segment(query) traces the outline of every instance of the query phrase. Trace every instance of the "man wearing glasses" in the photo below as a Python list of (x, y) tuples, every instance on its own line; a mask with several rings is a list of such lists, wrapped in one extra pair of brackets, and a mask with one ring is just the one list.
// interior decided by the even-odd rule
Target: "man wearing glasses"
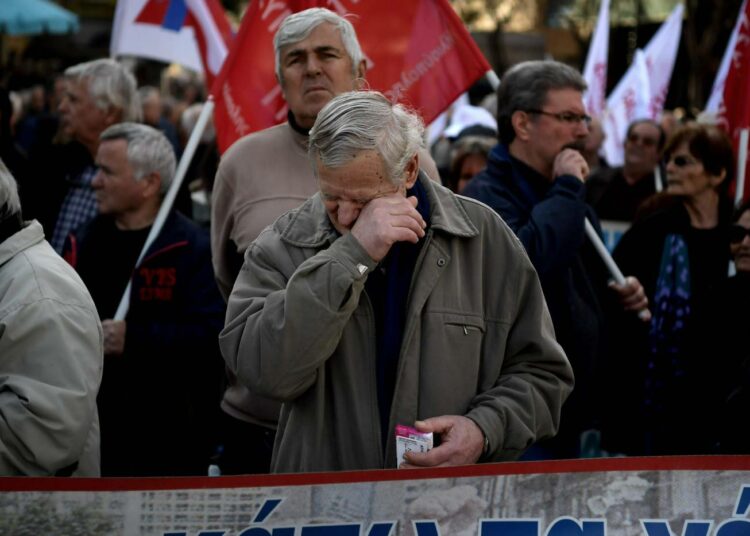
[(499, 142), (490, 153), (487, 168), (472, 180), (463, 193), (484, 202), (498, 212), (523, 243), (539, 275), (558, 339), (569, 358), (576, 376), (576, 388), (563, 409), (561, 427), (555, 439), (538, 444), (527, 453), (527, 459), (569, 458), (581, 456), (581, 433), (596, 426), (594, 375), (604, 348), (603, 300), (619, 296), (622, 306), (629, 310), (646, 308), (647, 302), (641, 283), (631, 277), (626, 286), (614, 286), (615, 293), (606, 293), (608, 273), (584, 234), (585, 217), (598, 227), (595, 211), (585, 203), (585, 185), (589, 172), (587, 162), (580, 153), (587, 135), (590, 117), (586, 115), (582, 97), (586, 84), (578, 71), (564, 64), (553, 61), (531, 61), (518, 64), (507, 71), (499, 88), (497, 103)]
[(587, 195), (586, 199), (594, 208), (598, 216), (603, 220), (611, 220), (629, 223), (633, 221), (637, 210), (641, 203), (657, 191), (654, 175), (659, 162), (660, 154), (665, 142), (665, 134), (658, 122), (648, 119), (640, 119), (631, 123), (628, 128), (624, 145), (624, 166), (601, 169), (591, 175), (586, 183)]

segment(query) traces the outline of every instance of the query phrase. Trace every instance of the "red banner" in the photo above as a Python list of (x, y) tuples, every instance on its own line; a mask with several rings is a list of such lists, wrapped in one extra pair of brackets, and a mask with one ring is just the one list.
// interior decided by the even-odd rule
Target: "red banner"
[[(748, 94), (750, 87), (750, 2), (745, 1), (738, 18), (736, 43), (731, 58), (724, 85), (723, 96), (718, 112), (718, 124), (730, 134), (737, 155), (738, 151), (740, 130), (750, 128), (750, 101)], [(746, 169), (745, 177), (744, 200), (750, 192), (748, 186), (748, 169)]]
[(174, 536), (440, 536), (746, 536), (750, 528), (750, 456), (719, 456), (667, 457), (489, 464), (435, 469), (372, 471), (282, 475), (187, 478), (0, 478), (1, 505), (0, 534), (158, 534)]
[(287, 109), (275, 77), (274, 66), (273, 36), (284, 18), (289, 14), (312, 7), (331, 7), (342, 16), (348, 16), (355, 28), (368, 63), (367, 79), (369, 87), (381, 91), (392, 100), (407, 104), (418, 110), (426, 123), (431, 122), (474, 82), (491, 68), (447, 0), (339, 0), (334, 2), (318, 0), (258, 0), (252, 2), (244, 17), (236, 40), (212, 89), (216, 102), (215, 123), (219, 147), (222, 152), (243, 135), (285, 121)]

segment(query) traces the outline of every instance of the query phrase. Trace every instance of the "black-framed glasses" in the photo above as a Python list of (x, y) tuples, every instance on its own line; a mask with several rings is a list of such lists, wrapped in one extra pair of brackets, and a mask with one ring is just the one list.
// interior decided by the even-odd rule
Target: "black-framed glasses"
[(570, 111), (555, 113), (537, 109), (524, 110), (527, 113), (544, 115), (552, 117), (562, 122), (572, 124), (576, 124), (584, 122), (588, 127), (593, 119), (589, 115), (583, 114), (579, 114)]
[(696, 164), (697, 161), (683, 155), (679, 155), (677, 156), (671, 157), (666, 160), (666, 164), (673, 163), (676, 167), (681, 168), (691, 165)]
[(746, 236), (750, 236), (750, 229), (738, 224), (734, 224), (729, 227), (729, 236), (730, 242), (735, 243), (739, 243), (743, 241)]

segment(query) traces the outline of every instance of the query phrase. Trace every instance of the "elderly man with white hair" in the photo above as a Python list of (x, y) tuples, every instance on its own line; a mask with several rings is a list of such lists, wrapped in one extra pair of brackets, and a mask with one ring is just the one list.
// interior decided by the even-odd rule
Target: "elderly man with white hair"
[[(327, 9), (312, 8), (287, 16), (274, 36), (276, 75), (289, 110), (286, 122), (242, 138), (223, 155), (216, 177), (212, 202), (212, 254), (217, 281), (224, 298), (228, 298), (241, 267), (246, 249), (264, 228), (285, 212), (300, 205), (317, 190), (316, 180), (307, 158), (308, 133), (321, 109), (336, 95), (359, 88), (364, 82), (366, 62), (354, 28), (348, 20)], [(224, 452), (220, 467), (225, 474), (268, 472), (272, 445), (280, 408), (279, 404), (259, 396), (240, 383), (230, 374), (222, 405), (224, 413)], [(426, 151), (421, 151), (421, 165), (433, 179), (439, 180), (438, 170)]]
[(99, 143), (99, 135), (110, 125), (125, 121), (140, 121), (142, 114), (134, 76), (123, 66), (112, 59), (99, 59), (72, 66), (65, 70), (65, 91), (59, 107), (62, 132), (71, 139), (71, 143), (54, 147), (49, 154), (38, 155), (40, 160), (36, 165), (41, 166), (34, 180), (41, 181), (29, 207), (28, 216), (40, 217), (51, 244), (56, 251), (61, 252), (67, 235), (96, 216), (96, 203), (91, 183), (97, 170), (94, 160)]
[[(164, 135), (148, 125), (123, 123), (111, 126), (101, 134), (96, 160), (99, 171), (92, 182), (100, 215), (68, 237), (64, 254), (89, 288), (103, 323), (105, 367), (99, 402), (102, 437), (102, 475), (111, 476), (205, 475), (216, 442), (212, 434), (218, 408), (222, 369), (217, 340), (223, 321), (225, 307), (212, 273), (208, 232), (172, 209), (159, 234), (138, 262), (139, 256), (176, 170), (174, 150)], [(132, 284), (130, 291), (130, 307), (124, 320), (113, 319), (129, 280)]]
[(320, 112), (310, 134), (309, 157), (318, 179), (319, 192), (298, 208), (282, 216), (251, 245), (229, 301), (226, 325), (219, 339), (229, 369), (254, 391), (284, 402), (272, 460), (273, 472), (375, 469), (397, 466), (395, 426), (406, 425), (439, 435), (438, 446), (427, 452), (406, 454), (404, 466), (443, 466), (515, 458), (537, 439), (556, 433), (561, 406), (573, 384), (571, 368), (556, 339), (537, 275), (521, 245), (501, 219), (483, 204), (458, 196), (429, 180), (418, 167), (423, 128), (419, 117), (375, 92), (353, 92), (337, 96)]
[(15, 180), (0, 159), (0, 476), (98, 476), (100, 472), (99, 459), (99, 424), (96, 401), (102, 374), (102, 331), (94, 302), (78, 275), (56, 254), (44, 239), (41, 225), (36, 221), (24, 222)]

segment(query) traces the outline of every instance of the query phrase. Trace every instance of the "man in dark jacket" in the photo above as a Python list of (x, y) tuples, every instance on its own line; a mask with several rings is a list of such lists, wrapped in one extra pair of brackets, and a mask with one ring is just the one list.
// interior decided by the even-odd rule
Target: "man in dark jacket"
[[(136, 262), (176, 169), (173, 149), (163, 134), (146, 125), (124, 123), (112, 126), (102, 133), (96, 160), (99, 171), (93, 181), (100, 216), (68, 238), (64, 256), (74, 266), (89, 289), (103, 321), (105, 364), (104, 378), (98, 401), (102, 428), (102, 475), (205, 475), (213, 445), (212, 428), (218, 408), (222, 367), (216, 339), (223, 323), (224, 304), (214, 282), (208, 233), (175, 211), (141, 260)], [(129, 279), (132, 283), (129, 312), (124, 320), (112, 320)]]
[(613, 168), (604, 168), (592, 173), (586, 184), (587, 195), (586, 199), (594, 208), (598, 216), (603, 220), (611, 220), (629, 223), (633, 221), (640, 204), (656, 192), (655, 172), (659, 164), (660, 153), (665, 141), (665, 135), (660, 125), (651, 119), (639, 119), (629, 125), (624, 146), (624, 165)]
[[(538, 272), (553, 321), (557, 338), (571, 361), (576, 378), (576, 388), (563, 409), (561, 427), (557, 437), (531, 456), (545, 458), (568, 458), (580, 455), (579, 438), (581, 432), (596, 425), (594, 378), (603, 346), (604, 327), (602, 298), (606, 291), (607, 272), (584, 235), (585, 218), (597, 224), (595, 213), (585, 202), (585, 183), (590, 169), (580, 151), (588, 132), (587, 124), (590, 119), (585, 113), (581, 95), (586, 86), (579, 72), (564, 64), (552, 61), (532, 61), (517, 65), (507, 72), (498, 91), (498, 125), (500, 142), (491, 152), (486, 170), (475, 177), (463, 194), (481, 200), (497, 211), (519, 237)], [(637, 311), (648, 305), (640, 282), (631, 278), (626, 286), (615, 287), (625, 308)]]

